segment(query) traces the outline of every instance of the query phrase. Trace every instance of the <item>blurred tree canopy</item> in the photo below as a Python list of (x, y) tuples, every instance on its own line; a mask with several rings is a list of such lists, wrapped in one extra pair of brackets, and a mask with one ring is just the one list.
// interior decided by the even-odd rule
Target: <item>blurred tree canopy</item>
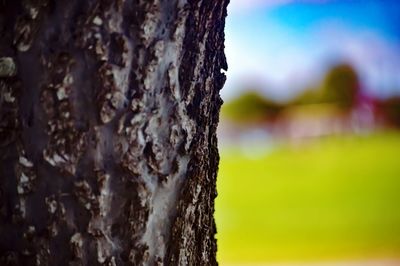
[(315, 104), (328, 104), (336, 106), (340, 110), (349, 111), (354, 105), (359, 89), (359, 79), (355, 70), (349, 64), (342, 64), (336, 66), (329, 70), (319, 85), (314, 88), (309, 88), (289, 102), (285, 103), (278, 103), (263, 96), (254, 89), (250, 90), (231, 101), (223, 105), (222, 112), (222, 117), (238, 123), (255, 123), (265, 121), (270, 121), (278, 117), (281, 111), (292, 106)]
[[(222, 117), (236, 123), (245, 124), (250, 124), (275, 121), (283, 116), (280, 115), (287, 111), (297, 112), (307, 110), (315, 105), (312, 110), (315, 114), (331, 110), (335, 112), (346, 113), (351, 110), (359, 100), (363, 97), (360, 91), (360, 84), (358, 76), (353, 67), (347, 64), (343, 64), (335, 66), (327, 72), (320, 83), (314, 87), (307, 88), (300, 94), (292, 100), (285, 103), (279, 103), (265, 97), (258, 92), (261, 90), (250, 89), (235, 99), (224, 104), (222, 108)], [(400, 127), (400, 96), (381, 100), (371, 99), (377, 111), (388, 125), (396, 127)]]
[(320, 85), (316, 88), (306, 90), (292, 101), (291, 104), (313, 104), (330, 103), (338, 105), (339, 108), (350, 109), (354, 105), (360, 86), (357, 74), (351, 65), (342, 64), (334, 67), (328, 72)]
[(261, 121), (275, 118), (283, 107), (279, 104), (267, 99), (254, 90), (251, 90), (241, 95), (235, 99), (223, 105), (222, 112), (222, 116), (231, 120), (235, 122), (248, 123), (261, 122)]

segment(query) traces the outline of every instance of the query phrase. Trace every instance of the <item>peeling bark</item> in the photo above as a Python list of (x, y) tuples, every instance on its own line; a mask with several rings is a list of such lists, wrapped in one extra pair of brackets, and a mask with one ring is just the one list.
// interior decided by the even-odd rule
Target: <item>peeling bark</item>
[(0, 4), (0, 265), (216, 265), (216, 230), (213, 216), (216, 193), (216, 175), (219, 161), (216, 134), (221, 99), (219, 93), (226, 79), (222, 71), (227, 69), (224, 53), (224, 23), (228, 0), (85, 0), (25, 0), (17, 1), (4, 0)]

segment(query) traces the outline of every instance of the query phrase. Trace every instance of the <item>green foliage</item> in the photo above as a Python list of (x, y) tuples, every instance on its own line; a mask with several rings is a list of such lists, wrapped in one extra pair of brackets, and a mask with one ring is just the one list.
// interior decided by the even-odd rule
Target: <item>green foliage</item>
[(261, 121), (274, 118), (279, 112), (282, 108), (282, 106), (272, 101), (268, 100), (256, 92), (254, 91), (250, 91), (223, 105), (222, 110), (222, 117), (227, 118), (235, 122), (246, 123), (261, 122)]
[(340, 107), (346, 109), (350, 108), (353, 106), (359, 87), (359, 80), (356, 73), (352, 67), (348, 65), (345, 64), (336, 66), (329, 71), (325, 77), (323, 81), (318, 88), (312, 88), (307, 90), (302, 94), (292, 101), (292, 104), (308, 104), (331, 103), (336, 104)]
[(359, 88), (359, 80), (356, 73), (352, 67), (348, 65), (339, 65), (332, 69), (327, 75), (323, 83), (323, 90), (327, 101), (335, 102), (344, 107), (351, 107), (353, 104)]
[(285, 104), (277, 103), (270, 99), (264, 97), (255, 91), (248, 91), (237, 98), (224, 104), (222, 108), (222, 118), (226, 118), (237, 123), (256, 123), (264, 121), (269, 121), (278, 117), (281, 111), (288, 107), (295, 105), (318, 104), (329, 104), (337, 106), (340, 109), (348, 110), (353, 106), (359, 86), (358, 76), (351, 66), (347, 65), (338, 65), (329, 71), (320, 85), (316, 88), (310, 88), (306, 90), (300, 95), (293, 100)]

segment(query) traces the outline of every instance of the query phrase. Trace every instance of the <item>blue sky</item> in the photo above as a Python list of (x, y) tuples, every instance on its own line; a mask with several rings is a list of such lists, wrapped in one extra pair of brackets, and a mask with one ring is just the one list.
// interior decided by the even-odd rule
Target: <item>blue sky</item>
[(223, 98), (228, 99), (238, 94), (245, 84), (251, 83), (262, 88), (266, 94), (277, 99), (285, 99), (293, 95), (300, 90), (317, 82), (329, 67), (337, 63), (344, 62), (351, 63), (358, 71), (365, 89), (368, 93), (383, 97), (400, 93), (400, 1), (378, 0), (330, 0), (305, 0), (301, 1), (289, 0), (231, 0), (226, 26), (226, 52), (229, 65), (228, 74), (228, 80), (222, 92)]

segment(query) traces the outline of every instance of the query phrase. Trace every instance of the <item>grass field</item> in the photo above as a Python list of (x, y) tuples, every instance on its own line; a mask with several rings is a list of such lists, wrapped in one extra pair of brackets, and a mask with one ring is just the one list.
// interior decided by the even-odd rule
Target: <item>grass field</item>
[(378, 133), (361, 137), (352, 136), (329, 138), (296, 146), (279, 145), (270, 152), (258, 157), (248, 157), (237, 147), (225, 148), (221, 150), (221, 160), (218, 183), (218, 197), (216, 201), (216, 209), (218, 249), (218, 259), (220, 263), (257, 263), (283, 261), (319, 261), (385, 259), (400, 258), (400, 133)]

